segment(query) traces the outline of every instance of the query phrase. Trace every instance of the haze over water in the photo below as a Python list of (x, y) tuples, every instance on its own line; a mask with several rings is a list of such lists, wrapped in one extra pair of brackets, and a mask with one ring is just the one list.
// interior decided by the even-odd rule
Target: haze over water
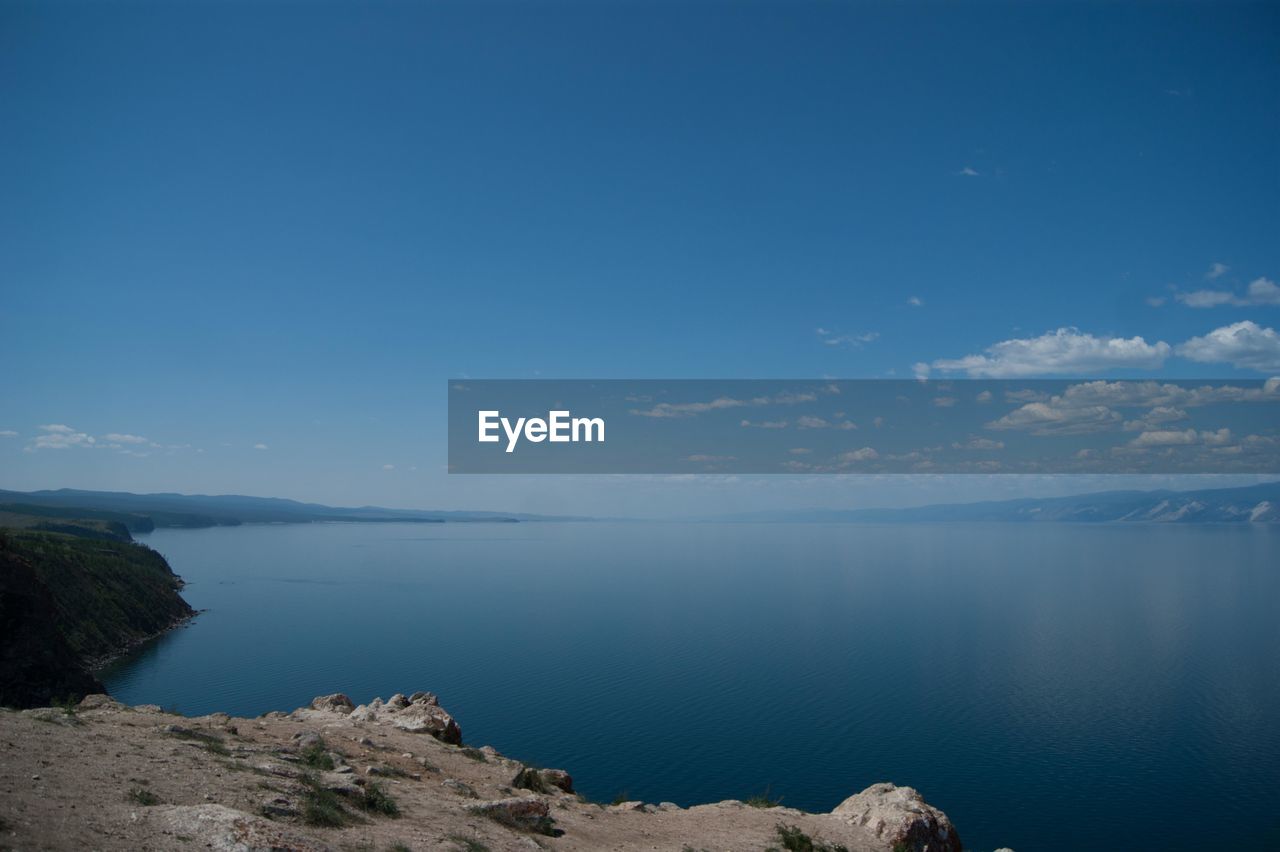
[(248, 716), (305, 705), (314, 695), (343, 690), (357, 702), (422, 689), (437, 692), (472, 745), (490, 744), (519, 759), (568, 769), (585, 795), (695, 804), (768, 792), (790, 806), (824, 811), (876, 780), (912, 785), (951, 816), (969, 849), (1265, 848), (1280, 845), (1280, 676), (1280, 618), (1280, 532), (1247, 526), (921, 525), (527, 523), (523, 524), (325, 524), (158, 531), (144, 538), (189, 582), (184, 595), (203, 614), (103, 674), (110, 691), (124, 702), (169, 705), (191, 715), (219, 711)]

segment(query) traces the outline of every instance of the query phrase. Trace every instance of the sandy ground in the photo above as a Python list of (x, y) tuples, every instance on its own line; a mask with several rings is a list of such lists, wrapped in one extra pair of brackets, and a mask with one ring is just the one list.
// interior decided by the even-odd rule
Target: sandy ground
[[(381, 720), (356, 721), (344, 713), (306, 709), (254, 719), (238, 719), (219, 714), (191, 719), (163, 713), (156, 707), (129, 708), (95, 695), (72, 713), (56, 709), (0, 712), (0, 848), (20, 850), (55, 849), (149, 850), (215, 849), (460, 850), (760, 850), (780, 846), (777, 825), (794, 825), (815, 840), (844, 845), (852, 852), (883, 852), (892, 846), (869, 829), (834, 816), (724, 802), (681, 809), (671, 805), (599, 805), (556, 789), (541, 794), (511, 786), (522, 764), (493, 752), (449, 745), (426, 734), (405, 732)], [(505, 824), (473, 810), (480, 803), (520, 798), (516, 807), (547, 808), (556, 836)], [(309, 825), (304, 815), (309, 790), (317, 786), (346, 792), (336, 797), (352, 821), (342, 828)], [(365, 812), (351, 803), (372, 782), (391, 796), (400, 812), (398, 817)], [(305, 765), (304, 745), (318, 735), (339, 772), (330, 772)]]

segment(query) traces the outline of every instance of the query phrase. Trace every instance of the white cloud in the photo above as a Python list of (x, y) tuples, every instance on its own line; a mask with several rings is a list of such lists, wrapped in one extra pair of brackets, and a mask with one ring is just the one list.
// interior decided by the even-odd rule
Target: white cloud
[(0, 433), (0, 437), (9, 438), (18, 437), (19, 433), (15, 431), (11, 430), (2, 430)]
[(747, 428), (778, 429), (783, 429), (787, 427), (789, 423), (785, 420), (773, 421), (751, 421), (744, 418), (740, 423), (740, 427)]
[(782, 392), (772, 396), (747, 399), (739, 399), (728, 397), (721, 397), (705, 402), (675, 403), (659, 403), (648, 409), (630, 409), (631, 414), (648, 417), (661, 418), (689, 417), (710, 411), (736, 408), (775, 405), (789, 405), (814, 401), (818, 398), (815, 392)]
[(952, 444), (952, 449), (963, 450), (995, 450), (1002, 449), (1006, 446), (1003, 441), (994, 440), (978, 437), (973, 437), (963, 444), (958, 442)]
[(150, 443), (148, 439), (144, 437), (125, 433), (109, 433), (102, 436), (102, 440), (112, 444), (143, 444)]
[(870, 447), (863, 447), (857, 450), (847, 452), (840, 454), (837, 458), (838, 461), (844, 463), (851, 463), (879, 459), (879, 453), (874, 449)]
[(1220, 277), (1230, 270), (1229, 266), (1220, 262), (1214, 262), (1204, 276), (1206, 280), (1214, 280)]
[(697, 463), (717, 463), (735, 461), (736, 456), (726, 456), (699, 454), (696, 454), (685, 457), (686, 461)]
[(1154, 307), (1160, 307), (1164, 305), (1167, 300), (1165, 297), (1149, 297), (1145, 299), (1147, 306)]
[(253, 445), (253, 449), (258, 450), (269, 450), (268, 446), (264, 443), (257, 443)]
[(1223, 428), (1215, 431), (1202, 431), (1198, 432), (1194, 429), (1145, 431), (1130, 441), (1129, 446), (1139, 448), (1187, 446), (1202, 444), (1213, 446), (1221, 446), (1230, 443), (1232, 437), (1229, 429)]
[(57, 450), (80, 447), (84, 448), (93, 447), (96, 443), (96, 438), (86, 433), (80, 432), (64, 424), (48, 424), (37, 427), (41, 432), (25, 450), (29, 451), (51, 449)]
[(1187, 306), (1195, 308), (1210, 308), (1224, 305), (1239, 306), (1271, 306), (1280, 305), (1280, 286), (1265, 277), (1261, 277), (1250, 282), (1244, 295), (1238, 295), (1234, 292), (1222, 290), (1199, 290), (1188, 293), (1179, 293), (1175, 297)]
[(847, 420), (832, 422), (820, 417), (808, 416), (801, 416), (796, 419), (795, 423), (798, 429), (820, 429), (831, 428), (843, 430), (852, 430), (857, 428), (856, 424)]
[(1178, 354), (1191, 360), (1204, 363), (1229, 363), (1238, 368), (1269, 372), (1280, 371), (1280, 336), (1273, 328), (1263, 328), (1249, 319), (1216, 329), (1201, 337), (1194, 337), (1179, 346)]
[(1123, 428), (1132, 431), (1158, 431), (1160, 425), (1181, 419), (1187, 415), (1181, 408), (1198, 407), (1221, 403), (1280, 402), (1280, 378), (1272, 377), (1259, 388), (1230, 385), (1189, 387), (1154, 381), (1092, 381), (1070, 385), (1060, 394), (1049, 396), (1010, 392), (1005, 395), (1011, 401), (1031, 400), (999, 419), (984, 425), (991, 430), (1026, 430), (1037, 435), (1079, 434), (1109, 430), (1122, 424), (1122, 418), (1115, 408), (1149, 408), (1140, 418), (1123, 422)]
[(933, 399), (932, 404), (937, 407), (946, 408), (952, 407), (956, 404), (957, 400), (955, 397), (940, 396)]
[(956, 175), (970, 177), (978, 177), (981, 173), (969, 166), (966, 166), (958, 171)]
[(914, 296), (908, 297), (907, 304), (914, 307), (919, 307), (923, 306), (924, 302), (920, 297), (912, 295)]
[(986, 424), (986, 428), (997, 430), (1027, 430), (1036, 435), (1061, 435), (1090, 433), (1110, 429), (1119, 423), (1121, 415), (1104, 405), (1078, 406), (1065, 406), (1042, 402), (1028, 403), (999, 419)]
[(853, 348), (859, 348), (876, 340), (880, 336), (878, 332), (869, 332), (858, 334), (838, 335), (827, 329), (819, 327), (815, 331), (825, 344), (831, 346), (845, 346)]
[(915, 378), (921, 380), (927, 379), (931, 370), (930, 365), (924, 362), (917, 362), (912, 368)]
[(382, 467), (383, 470), (390, 471), (395, 469), (395, 464), (383, 464)]
[[(1005, 340), (989, 347), (982, 353), (955, 359), (939, 359), (926, 366), (946, 372), (963, 372), (972, 377), (1006, 378), (1050, 374), (1083, 373), (1122, 368), (1133, 369), (1158, 369), (1170, 353), (1171, 347), (1163, 341), (1149, 344), (1140, 336), (1129, 338), (1099, 337), (1070, 328), (1061, 328), (1035, 338)], [(917, 377), (921, 374), (920, 367), (927, 365), (917, 364)]]
[(983, 404), (991, 402), (993, 398), (993, 396), (990, 390), (985, 390), (976, 395), (975, 399), (978, 403)]
[(793, 455), (806, 455), (811, 453), (813, 451), (809, 448), (798, 447), (789, 449), (788, 452)]
[(1146, 431), (1157, 428), (1162, 425), (1187, 419), (1188, 415), (1185, 410), (1170, 406), (1157, 406), (1146, 413), (1138, 419), (1125, 422), (1123, 426), (1125, 431)]

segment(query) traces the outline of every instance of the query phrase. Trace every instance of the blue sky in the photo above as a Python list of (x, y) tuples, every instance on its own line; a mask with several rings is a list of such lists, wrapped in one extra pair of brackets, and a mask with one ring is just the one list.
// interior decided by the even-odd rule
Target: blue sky
[(1094, 485), (1056, 481), (666, 481), (659, 479), (466, 478), (445, 476), (445, 380), (463, 377), (757, 377), (1064, 376), (1265, 377), (1280, 371), (1280, 8), (1273, 4), (475, 4), (357, 5), (9, 4), (0, 9), (0, 354), (7, 382), (0, 414), (0, 486), (237, 492), (384, 505), (627, 511), (721, 503), (867, 504)]

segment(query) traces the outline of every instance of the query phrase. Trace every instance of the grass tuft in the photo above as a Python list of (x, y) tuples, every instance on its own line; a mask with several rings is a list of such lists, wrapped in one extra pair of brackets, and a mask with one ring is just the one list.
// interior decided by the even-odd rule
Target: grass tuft
[(302, 751), (300, 756), (303, 763), (310, 768), (328, 771), (335, 769), (335, 762), (322, 741), (307, 747)]
[(490, 847), (480, 841), (457, 834), (450, 834), (447, 839), (456, 844), (465, 852), (491, 852)]
[(310, 784), (303, 797), (303, 821), (310, 826), (341, 828), (352, 821), (352, 815), (347, 812), (336, 793)]
[(142, 787), (135, 787), (130, 789), (126, 797), (127, 800), (141, 806), (153, 806), (159, 804), (160, 800), (158, 796), (149, 790)]
[(365, 811), (395, 818), (400, 815), (400, 809), (392, 797), (378, 783), (369, 783), (363, 789), (361, 796), (356, 800), (356, 804)]
[[(824, 841), (813, 839), (802, 831), (799, 827), (780, 824), (775, 827), (778, 838), (782, 845), (781, 849), (787, 852), (849, 852), (846, 846), (839, 844), (830, 844)], [(771, 847), (769, 852), (778, 852), (777, 847)]]
[(764, 792), (746, 799), (744, 803), (751, 807), (763, 809), (775, 808), (780, 806), (782, 801), (781, 797), (775, 798), (770, 795), (770, 788), (766, 787)]

